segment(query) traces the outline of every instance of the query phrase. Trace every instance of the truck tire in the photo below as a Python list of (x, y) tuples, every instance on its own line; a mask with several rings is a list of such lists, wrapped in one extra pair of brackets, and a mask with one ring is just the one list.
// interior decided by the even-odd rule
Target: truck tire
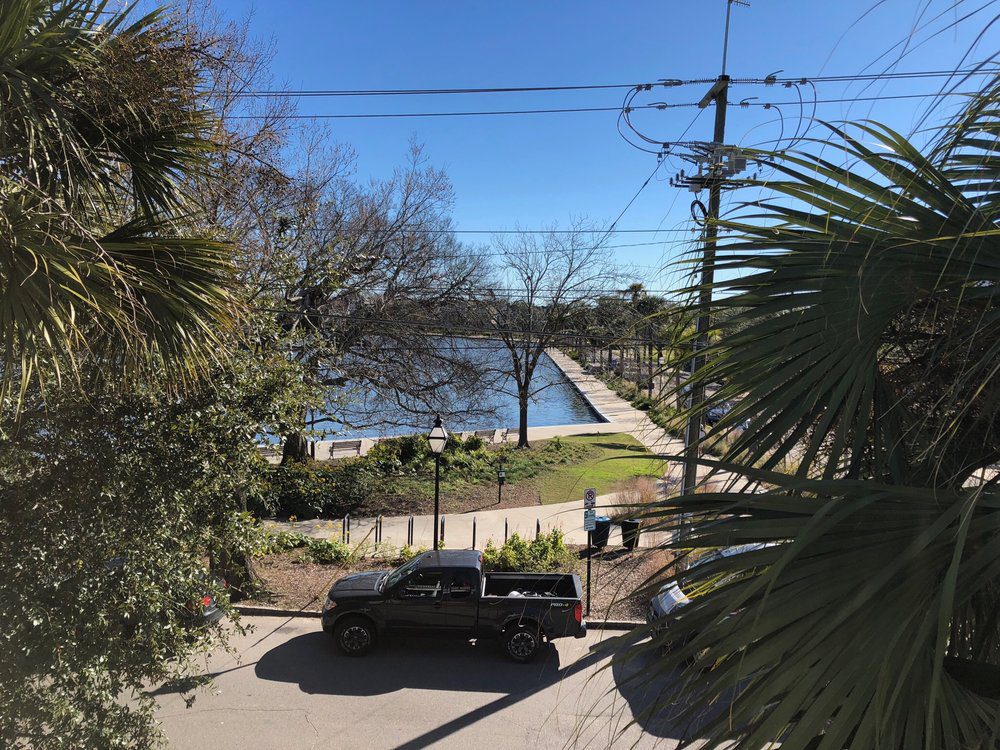
[(367, 654), (375, 642), (376, 636), (375, 628), (371, 622), (359, 617), (348, 617), (338, 622), (334, 630), (334, 638), (339, 648), (345, 655), (355, 657)]
[(512, 660), (519, 663), (526, 663), (533, 660), (541, 647), (542, 639), (538, 626), (533, 624), (512, 624), (504, 633), (502, 637), (502, 643), (505, 651)]

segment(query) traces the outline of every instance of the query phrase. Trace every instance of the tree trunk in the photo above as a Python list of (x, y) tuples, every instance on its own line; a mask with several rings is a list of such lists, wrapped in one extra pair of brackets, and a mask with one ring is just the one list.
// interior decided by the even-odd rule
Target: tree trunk
[(287, 434), (283, 445), (281, 465), (284, 466), (292, 462), (303, 463), (309, 460), (310, 456), (309, 449), (309, 440), (303, 432), (298, 431)]
[[(263, 588), (263, 582), (259, 574), (252, 555), (240, 550), (222, 549), (217, 557), (213, 555), (209, 561), (210, 569), (215, 576), (224, 579), (229, 592), (230, 601), (235, 602), (252, 597)], [(245, 492), (240, 492), (240, 507), (245, 513), (247, 510), (247, 501)]]
[(210, 560), (210, 565), (215, 575), (224, 579), (227, 585), (231, 602), (237, 602), (251, 597), (262, 588), (262, 582), (252, 557), (242, 552), (231, 552), (227, 550), (221, 553), (218, 559)]
[(518, 441), (517, 448), (529, 448), (528, 435), (528, 395), (526, 390), (519, 392), (519, 418)]

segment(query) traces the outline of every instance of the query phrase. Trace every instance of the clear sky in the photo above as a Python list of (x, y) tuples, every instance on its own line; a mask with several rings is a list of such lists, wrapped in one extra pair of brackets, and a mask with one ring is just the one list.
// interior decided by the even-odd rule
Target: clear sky
[[(639, 83), (665, 78), (714, 78), (720, 71), (726, 0), (610, 2), (606, 0), (516, 0), (509, 2), (422, 0), (216, 0), (216, 7), (234, 20), (252, 12), (251, 32), (276, 44), (275, 83), (297, 89), (389, 89)], [(631, 147), (617, 133), (615, 112), (509, 116), (327, 120), (334, 139), (350, 144), (358, 154), (358, 177), (388, 175), (403, 159), (411, 136), (424, 144), (431, 162), (446, 169), (456, 188), (455, 224), (459, 229), (538, 228), (584, 216), (605, 227), (617, 216), (656, 166), (656, 157)], [(955, 69), (968, 52), (974, 62), (990, 58), (1000, 46), (998, 32), (986, 27), (996, 11), (995, 3), (940, 0), (753, 1), (751, 8), (733, 7), (728, 71), (732, 77), (761, 77), (783, 68), (785, 76)], [(624, 90), (516, 94), (299, 99), (301, 114), (467, 111), (572, 107), (619, 107)], [(618, 224), (619, 229), (686, 229), (692, 193), (669, 187), (668, 180), (684, 163), (665, 163)], [(679, 233), (618, 234), (611, 244), (657, 243), (615, 250), (622, 262), (638, 264), (650, 288), (668, 288), (676, 274), (656, 270), (677, 256)], [(919, 120), (927, 101), (902, 99), (818, 105), (818, 118), (873, 117), (908, 133)], [(910, 81), (816, 84), (820, 99), (937, 92), (945, 83), (942, 78)], [(750, 145), (779, 137), (774, 110), (730, 108), (727, 142)], [(679, 108), (636, 113), (636, 122), (655, 139), (677, 139), (700, 110)], [(758, 102), (796, 102), (782, 107), (786, 136), (794, 132), (800, 118), (795, 89), (734, 84), (730, 99), (756, 96)], [(693, 85), (652, 91), (636, 102), (696, 103), (709, 86)], [(711, 140), (713, 108), (706, 109), (691, 126), (687, 139)], [(979, 8), (984, 8), (951, 31), (943, 28)]]

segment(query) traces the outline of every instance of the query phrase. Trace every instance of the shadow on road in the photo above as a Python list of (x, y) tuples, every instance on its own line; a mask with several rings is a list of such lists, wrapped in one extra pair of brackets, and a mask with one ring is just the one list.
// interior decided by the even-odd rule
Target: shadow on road
[[(648, 649), (628, 659), (613, 660), (612, 671), (615, 686), (627, 703), (636, 723), (645, 731), (659, 737), (680, 740), (689, 740), (697, 738), (710, 721), (726, 711), (728, 703), (725, 699), (712, 705), (698, 706), (699, 698), (692, 693), (685, 693), (684, 702), (670, 701), (670, 697), (676, 693), (678, 681), (684, 679), (678, 671), (659, 673), (655, 669), (655, 651)], [(697, 705), (692, 715), (681, 716)]]
[(593, 665), (603, 657), (593, 652), (561, 669), (559, 655), (553, 644), (547, 644), (536, 661), (529, 664), (517, 664), (504, 659), (494, 643), (477, 644), (396, 638), (382, 642), (376, 651), (361, 659), (342, 656), (327, 633), (317, 632), (297, 637), (270, 650), (256, 663), (256, 676), (261, 679), (297, 683), (305, 693), (362, 696), (385, 694), (408, 688), (501, 694), (495, 700), (431, 730), (399, 746), (395, 750), (417, 750), (443, 740), (462, 729), (533, 696), (573, 673)]
[(297, 683), (305, 693), (362, 696), (391, 693), (405, 688), (511, 694), (544, 688), (563, 677), (558, 653), (552, 644), (546, 644), (535, 661), (524, 666), (505, 659), (493, 643), (473, 644), (468, 642), (394, 638), (382, 641), (368, 656), (357, 658), (345, 657), (336, 648), (331, 636), (322, 631), (298, 636), (266, 652), (256, 664), (255, 673), (259, 679)]

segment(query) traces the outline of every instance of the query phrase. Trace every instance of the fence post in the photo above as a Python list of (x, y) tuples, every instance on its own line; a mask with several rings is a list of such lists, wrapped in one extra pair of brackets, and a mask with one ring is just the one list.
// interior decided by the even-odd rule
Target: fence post
[(472, 543), (471, 547), (474, 551), (476, 547), (476, 534), (477, 528), (476, 523), (476, 519), (474, 516), (472, 524)]

